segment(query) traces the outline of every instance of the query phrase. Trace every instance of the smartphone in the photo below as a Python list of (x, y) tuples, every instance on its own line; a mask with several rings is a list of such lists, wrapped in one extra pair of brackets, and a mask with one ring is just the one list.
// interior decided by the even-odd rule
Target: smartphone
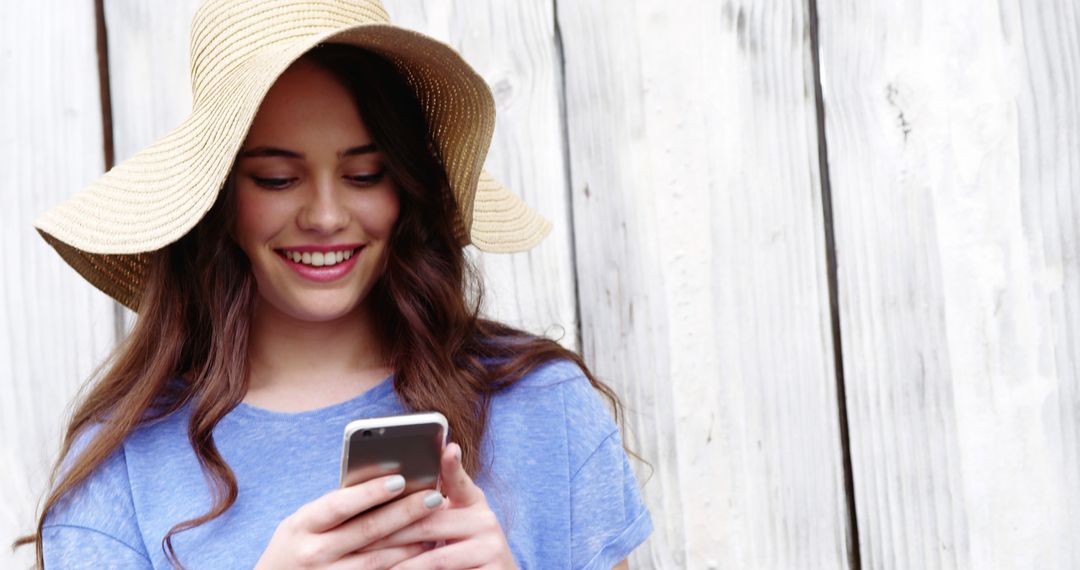
[(403, 495), (425, 489), (439, 490), (440, 455), (446, 444), (448, 425), (446, 418), (439, 412), (425, 412), (403, 415), (361, 419), (350, 422), (345, 428), (341, 464), (341, 486), (346, 487), (385, 475), (400, 474), (405, 478), (406, 484)]

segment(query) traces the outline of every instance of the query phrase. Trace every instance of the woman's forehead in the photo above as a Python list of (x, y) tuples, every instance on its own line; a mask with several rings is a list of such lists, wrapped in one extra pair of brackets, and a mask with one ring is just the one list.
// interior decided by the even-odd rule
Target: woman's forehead
[(266, 145), (284, 145), (288, 148), (309, 146), (320, 147), (327, 145), (334, 146), (338, 150), (371, 143), (371, 138), (357, 107), (355, 98), (343, 84), (328, 71), (309, 61), (300, 59), (282, 74), (266, 95), (249, 130), (245, 148)]

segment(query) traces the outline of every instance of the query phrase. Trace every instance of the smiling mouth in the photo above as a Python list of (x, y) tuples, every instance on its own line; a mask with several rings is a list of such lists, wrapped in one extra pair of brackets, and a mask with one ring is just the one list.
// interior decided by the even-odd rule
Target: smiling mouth
[(348, 260), (362, 250), (363, 246), (354, 248), (328, 251), (323, 252), (317, 251), (298, 251), (282, 249), (274, 250), (281, 256), (293, 262), (312, 267), (326, 267), (333, 266)]

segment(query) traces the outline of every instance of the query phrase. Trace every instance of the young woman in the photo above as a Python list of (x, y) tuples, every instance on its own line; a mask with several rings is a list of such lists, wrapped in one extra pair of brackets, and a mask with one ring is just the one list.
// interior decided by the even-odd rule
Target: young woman
[[(137, 323), (80, 403), (67, 430), (61, 463), (35, 535), (39, 563), (47, 567), (190, 568), (608, 568), (619, 566), (652, 529), (606, 402), (617, 405), (613, 392), (591, 376), (578, 356), (553, 343), (477, 317), (478, 287), (462, 254), (465, 243), (496, 252), (522, 250), (540, 241), (548, 225), (482, 171), (494, 117), (491, 94), (477, 74), (447, 46), (391, 24), (377, 0), (207, 0), (196, 15), (192, 41), (193, 113), (180, 127), (38, 221), (38, 229), (67, 261), (100, 289), (139, 312)], [(396, 474), (337, 489), (342, 429), (352, 419), (435, 410), (449, 418), (451, 440), (441, 457), (442, 492), (403, 493), (404, 480)]]

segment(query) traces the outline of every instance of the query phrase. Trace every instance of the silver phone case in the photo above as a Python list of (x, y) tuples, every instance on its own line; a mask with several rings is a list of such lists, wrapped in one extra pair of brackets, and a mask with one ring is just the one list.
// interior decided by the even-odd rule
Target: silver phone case
[(340, 483), (342, 487), (353, 485), (376, 477), (393, 474), (402, 474), (406, 480), (405, 494), (424, 489), (437, 489), (441, 454), (447, 440), (448, 422), (442, 414), (437, 412), (424, 412), (403, 415), (361, 419), (350, 422), (344, 429)]

